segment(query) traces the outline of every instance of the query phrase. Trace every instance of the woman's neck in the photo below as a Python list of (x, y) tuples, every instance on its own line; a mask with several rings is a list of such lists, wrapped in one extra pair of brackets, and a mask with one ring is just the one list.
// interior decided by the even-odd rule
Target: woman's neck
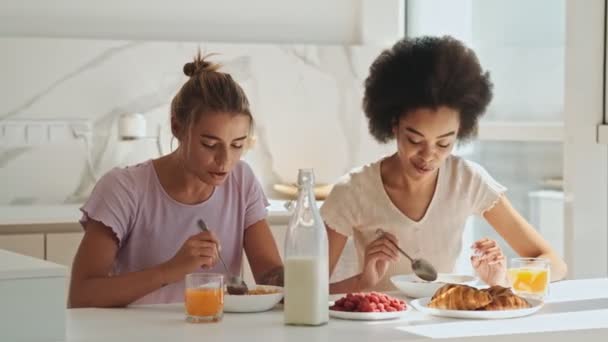
[(400, 189), (411, 194), (416, 194), (425, 193), (429, 191), (434, 191), (437, 179), (438, 169), (434, 170), (433, 175), (431, 175), (422, 179), (416, 179), (409, 176), (404, 170), (397, 154), (395, 154), (387, 159), (388, 163), (383, 179), (387, 179), (389, 182), (389, 186)]
[(170, 154), (159, 158), (152, 162), (158, 175), (160, 182), (164, 189), (172, 198), (181, 203), (188, 204), (197, 204), (206, 201), (212, 194), (214, 190), (214, 186), (208, 184), (202, 181), (194, 174), (187, 169), (179, 154), (179, 149)]

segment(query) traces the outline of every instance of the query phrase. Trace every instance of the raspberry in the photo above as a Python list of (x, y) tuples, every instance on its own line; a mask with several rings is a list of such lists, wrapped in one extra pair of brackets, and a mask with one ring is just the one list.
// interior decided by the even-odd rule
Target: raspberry
[(346, 312), (347, 311), (352, 311), (356, 306), (352, 301), (348, 300), (346, 301), (345, 301), (343, 306)]
[(369, 298), (370, 302), (376, 303), (380, 303), (380, 299), (376, 296), (375, 295), (371, 295), (367, 298)]

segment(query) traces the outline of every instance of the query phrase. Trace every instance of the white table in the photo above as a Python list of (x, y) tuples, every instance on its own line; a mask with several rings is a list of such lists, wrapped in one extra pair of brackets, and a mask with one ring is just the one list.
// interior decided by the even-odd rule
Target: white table
[[(183, 305), (178, 304), (146, 306), (123, 309), (68, 309), (67, 324), (67, 341), (233, 341), (237, 342), (253, 341), (257, 342), (280, 341), (383, 341), (413, 341), (434, 338), (447, 338), (451, 340), (482, 341), (529, 341), (548, 340), (608, 341), (608, 279), (592, 279), (559, 282), (552, 284), (551, 293), (544, 307), (533, 316), (506, 320), (487, 321), (447, 319), (427, 316), (415, 310), (401, 320), (368, 322), (331, 319), (328, 325), (317, 327), (284, 326), (282, 312), (278, 309), (269, 312), (252, 314), (226, 314), (221, 323), (191, 324), (184, 321)], [(515, 340), (513, 334), (519, 334)]]

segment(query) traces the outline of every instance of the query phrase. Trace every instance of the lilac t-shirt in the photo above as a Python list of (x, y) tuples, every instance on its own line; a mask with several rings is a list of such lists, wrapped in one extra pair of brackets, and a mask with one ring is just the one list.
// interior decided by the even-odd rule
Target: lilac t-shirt
[[(81, 209), (83, 216), (80, 221), (84, 225), (90, 219), (99, 221), (114, 231), (119, 241), (119, 247), (113, 269), (113, 274), (119, 274), (147, 269), (160, 264), (172, 258), (190, 236), (200, 233), (197, 223), (198, 218), (203, 219), (211, 231), (216, 234), (221, 244), (221, 254), (232, 274), (238, 274), (241, 268), (244, 230), (266, 217), (268, 202), (259, 183), (248, 165), (242, 161), (237, 164), (222, 185), (216, 187), (209, 199), (202, 203), (191, 205), (180, 203), (169, 196), (161, 185), (151, 159), (141, 164), (124, 168), (114, 168), (102, 177), (96, 185), (88, 200)], [(184, 280), (163, 287), (139, 299), (131, 304), (184, 302)], [(198, 271), (220, 273), (225, 273), (219, 262), (214, 268)]]

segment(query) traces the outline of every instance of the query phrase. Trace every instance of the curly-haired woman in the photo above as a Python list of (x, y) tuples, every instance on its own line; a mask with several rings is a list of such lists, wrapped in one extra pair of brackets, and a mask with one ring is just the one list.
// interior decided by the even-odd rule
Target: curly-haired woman
[[(416, 257), (422, 257), (430, 261), (439, 272), (452, 272), (461, 250), (462, 234), (467, 218), (475, 214), (484, 218), (520, 256), (550, 259), (552, 280), (564, 278), (567, 271), (566, 264), (540, 235), (511, 205), (505, 194), (506, 189), (490, 176), (481, 166), (451, 154), (456, 143), (470, 140), (475, 136), (479, 119), (484, 113), (492, 97), (492, 85), (488, 73), (483, 70), (474, 52), (455, 38), (437, 37), (405, 38), (380, 54), (370, 67), (369, 75), (365, 82), (364, 109), (372, 136), (379, 142), (386, 143), (394, 139), (397, 147), (396, 153), (349, 172), (336, 184), (321, 209), (329, 237), (330, 270), (334, 269), (349, 236), (353, 236), (358, 256), (360, 274), (330, 285), (332, 293), (367, 290), (391, 290), (390, 276), (413, 272), (407, 259), (401, 258), (390, 240), (400, 245)], [(507, 283), (505, 256), (496, 241), (485, 238), (473, 243), (472, 265), (482, 280), (491, 285)], [(379, 227), (386, 233), (379, 237), (376, 232)]]

